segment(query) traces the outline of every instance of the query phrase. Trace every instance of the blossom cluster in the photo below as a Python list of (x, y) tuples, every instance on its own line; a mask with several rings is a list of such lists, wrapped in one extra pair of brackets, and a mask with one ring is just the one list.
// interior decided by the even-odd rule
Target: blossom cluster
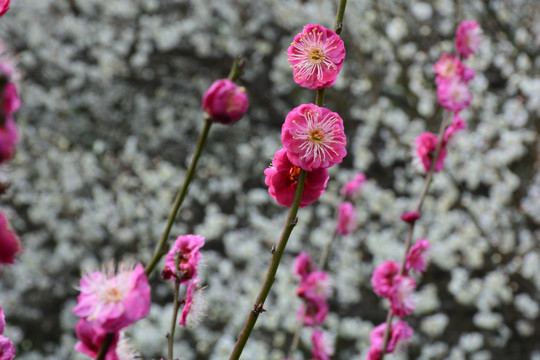
[[(443, 169), (446, 154), (446, 145), (456, 132), (465, 129), (466, 123), (459, 113), (469, 107), (472, 99), (472, 94), (467, 84), (474, 78), (475, 72), (464, 64), (462, 60), (479, 51), (481, 39), (481, 29), (476, 21), (464, 21), (459, 26), (456, 32), (456, 49), (460, 56), (444, 53), (434, 65), (434, 69), (436, 76), (435, 81), (437, 88), (438, 102), (443, 108), (452, 113), (452, 122), (445, 130), (442, 144), (434, 168), (435, 173)], [(438, 136), (430, 132), (424, 132), (415, 139), (416, 149), (416, 154), (426, 172), (430, 169), (438, 141)]]

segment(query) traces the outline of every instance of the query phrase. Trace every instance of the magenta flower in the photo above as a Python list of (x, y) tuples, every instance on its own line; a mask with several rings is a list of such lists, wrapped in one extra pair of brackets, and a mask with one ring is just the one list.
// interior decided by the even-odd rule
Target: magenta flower
[[(398, 321), (393, 323), (390, 330), (391, 334), (386, 349), (386, 353), (391, 353), (395, 350), (398, 343), (408, 340), (415, 332), (410, 328), (406, 322), (402, 321)], [(383, 339), (386, 326), (386, 323), (382, 323), (373, 329), (370, 335), (370, 341), (371, 345), (370, 352), (371, 354), (371, 349), (378, 349), (379, 356), (382, 351)], [(373, 350), (373, 355), (377, 354), (377, 350)], [(378, 359), (377, 357), (369, 358), (370, 359)]]
[(456, 40), (455, 44), (458, 52), (461, 56), (467, 58), (469, 55), (477, 53), (480, 47), (481, 43), (481, 37), (482, 33), (481, 29), (476, 21), (463, 21), (459, 26), (456, 32)]
[(304, 27), (302, 32), (296, 35), (293, 41), (287, 51), (288, 56), (288, 60), (293, 69), (293, 76), (296, 83), (301, 86), (311, 89), (319, 89), (332, 86), (335, 83), (337, 76), (341, 69), (345, 55), (345, 49), (344, 44), (340, 37), (335, 32), (320, 25), (309, 24)]
[(143, 318), (148, 314), (151, 302), (150, 295), (150, 287), (143, 267), (140, 263), (135, 267), (120, 264), (116, 274), (113, 265), (103, 272), (95, 271), (88, 274), (81, 279), (80, 286), (80, 293), (78, 297), (78, 303), (73, 312), (84, 320), (94, 322), (106, 332), (116, 332)]
[(21, 101), (18, 95), (16, 87), (14, 83), (9, 82), (5, 84), (3, 89), (2, 106), (2, 113), (4, 117), (8, 117), (14, 113), (18, 111), (21, 105)]
[(294, 273), (300, 276), (301, 280), (306, 279), (308, 275), (312, 272), (316, 270), (316, 264), (312, 260), (310, 256), (305, 252), (301, 252), (294, 260)]
[(306, 278), (301, 281), (300, 285), (297, 290), (297, 295), (302, 298), (306, 299), (308, 301), (314, 301), (325, 300), (331, 291), (331, 288), (327, 272), (322, 271), (312, 271)]
[(357, 225), (356, 218), (356, 214), (355, 209), (353, 204), (349, 202), (343, 202), (338, 208), (338, 219), (336, 233), (342, 235), (347, 235), (354, 231)]
[(21, 250), (21, 246), (18, 237), (10, 228), (4, 214), (0, 212), (0, 264), (13, 264), (16, 256)]
[(327, 334), (315, 328), (312, 335), (312, 343), (313, 347), (311, 352), (313, 356), (312, 360), (329, 360), (331, 355), (334, 353), (334, 348), (333, 344), (329, 338)]
[(359, 191), (366, 180), (366, 176), (362, 173), (358, 173), (353, 179), (348, 182), (341, 188), (340, 193), (343, 196), (348, 197), (352, 197), (354, 198), (359, 192)]
[(393, 261), (385, 261), (380, 265), (376, 268), (371, 278), (371, 281), (374, 291), (377, 295), (389, 298), (392, 293), (394, 284), (394, 280), (400, 269), (399, 264)]
[(412, 269), (418, 272), (423, 272), (426, 268), (427, 256), (428, 256), (427, 252), (431, 247), (427, 239), (418, 239), (416, 243), (412, 246), (407, 256), (406, 263), (406, 270), (411, 270)]
[(308, 301), (301, 305), (297, 313), (297, 319), (300, 323), (303, 320), (306, 326), (310, 326), (311, 327), (323, 323), (327, 315), (329, 308), (329, 306), (326, 300), (319, 299), (318, 301)]
[(205, 314), (204, 310), (204, 306), (203, 291), (198, 284), (199, 279), (195, 279), (190, 282), (187, 288), (186, 293), (184, 306), (180, 317), (179, 324), (185, 327), (188, 322), (190, 327), (197, 326), (200, 322), (202, 318)]
[(10, 0), (0, 0), (0, 18), (3, 15), (9, 10)]
[(473, 79), (475, 74), (473, 69), (466, 67), (462, 62), (459, 57), (445, 53), (441, 57), (434, 65), (434, 70), (437, 76), (436, 79), (436, 83), (438, 84), (444, 80), (453, 79), (458, 79), (466, 83), (467, 83)]
[(466, 122), (460, 117), (458, 113), (455, 113), (453, 117), (453, 121), (451, 125), (445, 130), (444, 135), (444, 142), (447, 143), (453, 136), (456, 132), (462, 130), (466, 128)]
[(448, 79), (441, 79), (437, 84), (437, 95), (440, 105), (446, 109), (453, 112), (458, 112), (469, 107), (472, 99), (472, 94), (464, 81), (456, 78), (450, 78)]
[(11, 360), (16, 357), (15, 356), (15, 349), (13, 344), (10, 339), (4, 336), (0, 335), (0, 360)]
[(14, 121), (12, 116), (5, 118), (3, 126), (0, 126), (0, 164), (10, 159), (14, 155), (15, 151), (15, 147), (18, 141), (18, 133), (17, 128)]
[[(76, 335), (79, 341), (75, 346), (75, 350), (88, 356), (95, 359), (96, 358), (105, 338), (107, 334), (107, 331), (100, 327), (97, 322), (92, 322), (82, 319), (76, 324), (75, 329)], [(119, 340), (119, 332), (115, 330), (114, 336), (105, 356), (105, 360), (120, 360), (116, 352), (116, 348)]]
[(410, 314), (413, 312), (415, 305), (414, 300), (412, 295), (416, 287), (416, 283), (411, 277), (405, 276), (397, 276), (394, 278), (394, 282), (389, 299), (391, 303), (391, 308), (394, 315), (402, 317)]
[[(289, 153), (284, 149), (277, 151), (272, 161), (272, 166), (263, 171), (266, 176), (265, 183), (269, 188), (269, 193), (281, 206), (290, 207), (292, 203), (296, 189), (299, 175), (301, 170), (299, 166), (293, 165), (289, 158)], [(304, 207), (312, 203), (320, 197), (324, 191), (329, 178), (327, 168), (318, 168), (307, 173), (305, 185), (299, 206)]]
[(290, 161), (296, 166), (308, 171), (312, 171), (321, 167), (327, 168), (341, 162), (346, 155), (346, 139), (343, 125), (343, 121), (339, 115), (325, 108), (312, 104), (303, 104), (289, 112), (283, 125), (281, 138), (284, 146), (287, 150)]
[(239, 120), (245, 113), (248, 107), (248, 99), (243, 87), (239, 87), (232, 81), (228, 79), (221, 79), (216, 81), (215, 81), (205, 93), (202, 100), (202, 106), (204, 110), (209, 116), (212, 121), (218, 122), (227, 125), (229, 125)]
[(176, 274), (175, 263), (175, 257), (179, 255), (179, 266), (180, 274), (178, 274), (181, 285), (189, 282), (197, 276), (198, 265), (202, 257), (202, 256), (199, 250), (205, 243), (205, 238), (199, 235), (183, 235), (178, 237), (173, 246), (166, 256), (165, 259), (165, 269), (173, 274)]
[[(420, 160), (426, 172), (430, 170), (432, 159), (436, 150), (438, 142), (438, 138), (435, 134), (428, 132), (424, 132), (418, 136), (415, 140), (416, 146), (416, 155)], [(444, 162), (446, 155), (446, 151), (444, 143), (439, 152), (435, 166), (434, 171), (437, 172), (442, 170), (444, 166)]]
[(414, 211), (410, 211), (401, 215), (401, 219), (406, 222), (410, 224), (414, 224), (421, 216), (421, 213), (419, 212)]

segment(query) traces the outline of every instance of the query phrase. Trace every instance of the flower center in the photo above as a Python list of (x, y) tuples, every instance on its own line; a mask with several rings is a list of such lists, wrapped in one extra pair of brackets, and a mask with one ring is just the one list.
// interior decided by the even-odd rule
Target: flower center
[(319, 129), (317, 129), (311, 133), (311, 140), (318, 142), (319, 142), (323, 139), (324, 135)]
[(311, 61), (317, 64), (318, 64), (324, 61), (326, 57), (324, 53), (321, 49), (315, 48), (316, 49), (312, 49), (309, 53), (309, 57)]
[(296, 185), (298, 181), (298, 179), (300, 172), (301, 168), (297, 166), (292, 166), (289, 173), (289, 181), (291, 184), (292, 185)]
[(102, 295), (102, 298), (105, 302), (110, 303), (117, 303), (122, 301), (124, 297), (123, 291), (122, 291), (115, 286), (106, 289)]

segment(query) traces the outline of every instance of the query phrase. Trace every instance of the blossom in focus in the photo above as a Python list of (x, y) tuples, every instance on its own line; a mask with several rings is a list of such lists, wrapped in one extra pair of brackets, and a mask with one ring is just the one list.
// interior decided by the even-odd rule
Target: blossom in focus
[[(198, 265), (202, 257), (202, 256), (199, 250), (205, 243), (205, 239), (202, 235), (182, 235), (178, 237), (173, 246), (167, 254), (165, 258), (165, 269), (178, 276), (181, 284), (186, 284), (196, 277), (198, 272)], [(179, 255), (178, 265), (180, 274), (176, 274), (175, 263), (175, 257)]]
[[(406, 322), (402, 321), (396, 321), (391, 326), (390, 332), (390, 337), (386, 349), (386, 353), (391, 353), (395, 350), (397, 345), (401, 342), (408, 340), (415, 332), (410, 328)], [(382, 350), (383, 340), (386, 327), (386, 323), (382, 323), (373, 329), (370, 335), (370, 341), (371, 345), (370, 349), (378, 349), (379, 357)], [(377, 354), (377, 350), (373, 350), (374, 355)], [(373, 357), (373, 359), (378, 359), (377, 357)], [(368, 359), (372, 359), (371, 357)]]
[[(435, 153), (437, 146), (438, 142), (438, 138), (435, 134), (428, 132), (424, 132), (418, 136), (415, 140), (416, 148), (415, 154), (422, 164), (425, 171), (427, 172), (430, 170), (432, 159)], [(444, 144), (443, 144), (440, 149), (434, 169), (435, 172), (441, 171), (444, 166), (444, 162), (446, 155), (446, 150)]]
[(10, 4), (10, 0), (0, 0), (0, 17), (6, 13), (9, 9)]
[(80, 293), (78, 297), (78, 303), (73, 311), (78, 316), (87, 321), (94, 322), (106, 332), (116, 332), (143, 318), (148, 314), (151, 302), (150, 295), (150, 286), (143, 267), (139, 262), (136, 267), (120, 264), (116, 273), (113, 264), (103, 271), (94, 271), (84, 276), (80, 283)]
[(338, 219), (336, 232), (341, 235), (347, 235), (351, 233), (355, 229), (357, 225), (356, 218), (356, 214), (353, 203), (348, 202), (343, 202), (338, 208)]
[(204, 308), (205, 304), (203, 297), (204, 296), (203, 291), (198, 284), (199, 279), (193, 279), (188, 286), (186, 291), (184, 307), (183, 307), (180, 319), (179, 324), (185, 327), (188, 323), (190, 327), (197, 326), (200, 322), (202, 318), (205, 314)]
[(482, 32), (480, 27), (476, 21), (463, 21), (459, 26), (456, 32), (456, 39), (455, 43), (457, 51), (461, 56), (466, 58), (472, 54), (477, 53), (480, 47), (481, 43), (481, 38)]
[(16, 256), (21, 250), (21, 246), (18, 237), (10, 228), (6, 218), (3, 213), (0, 212), (0, 264), (13, 264)]
[(244, 87), (239, 87), (232, 81), (228, 79), (221, 79), (216, 81), (215, 81), (205, 93), (202, 100), (202, 105), (203, 109), (209, 116), (212, 121), (221, 123), (227, 125), (229, 125), (239, 120), (245, 113), (248, 107), (248, 100)]
[(15, 349), (13, 344), (11, 340), (8, 338), (2, 335), (0, 335), (0, 360), (11, 360), (16, 357), (15, 356)]
[(391, 309), (393, 314), (401, 317), (406, 316), (412, 313), (414, 309), (415, 305), (413, 298), (413, 293), (416, 287), (415, 281), (411, 277), (405, 276), (395, 276), (394, 282), (389, 299), (391, 303)]
[(380, 265), (376, 268), (371, 278), (371, 282), (375, 293), (380, 296), (387, 297), (387, 298), (391, 296), (394, 284), (394, 280), (400, 269), (399, 264), (393, 261), (385, 261)]
[(448, 79), (443, 79), (437, 83), (437, 95), (439, 104), (449, 111), (458, 112), (469, 107), (472, 99), (472, 95), (466, 83), (460, 79), (456, 78), (450, 78)]
[(295, 108), (289, 112), (282, 127), (281, 139), (284, 146), (287, 150), (290, 161), (295, 165), (307, 171), (312, 171), (319, 168), (327, 168), (341, 162), (346, 155), (346, 139), (344, 131), (343, 121), (339, 115), (325, 108), (312, 104), (304, 104)]
[[(289, 208), (292, 204), (298, 181), (301, 169), (299, 166), (295, 166), (290, 160), (286, 149), (282, 149), (277, 151), (272, 161), (272, 166), (268, 168), (264, 171), (265, 177), (265, 183), (269, 188), (269, 194), (281, 205)], [(299, 207), (304, 207), (312, 203), (320, 197), (324, 191), (329, 178), (327, 168), (318, 168), (307, 173), (306, 180)]]
[(288, 60), (292, 67), (294, 80), (299, 85), (311, 89), (319, 89), (332, 86), (335, 82), (340, 71), (345, 57), (345, 49), (344, 44), (340, 37), (335, 32), (320, 25), (309, 24), (304, 27), (302, 32), (296, 35), (293, 41), (287, 51), (288, 56)]
[(423, 272), (426, 268), (427, 256), (427, 252), (431, 246), (427, 239), (418, 239), (414, 245), (411, 248), (407, 256), (406, 263), (406, 269), (409, 270), (413, 269), (418, 272)]
[(315, 328), (312, 335), (312, 345), (313, 345), (311, 353), (312, 353), (313, 357), (311, 360), (329, 360), (331, 355), (333, 355), (334, 351), (334, 345), (328, 335), (328, 334), (321, 331)]
[(294, 262), (294, 273), (300, 276), (303, 281), (311, 272), (315, 271), (316, 267), (315, 263), (314, 263), (309, 255), (305, 252), (301, 252), (298, 256), (295, 257)]
[[(96, 358), (106, 336), (107, 332), (95, 322), (82, 319), (75, 325), (75, 332), (79, 341), (75, 346), (75, 350), (95, 359)], [(115, 330), (112, 342), (109, 346), (104, 360), (120, 360), (116, 352), (116, 348), (120, 337), (119, 332)]]
[(358, 173), (353, 179), (348, 182), (340, 189), (340, 193), (342, 196), (349, 197), (355, 197), (366, 180), (366, 176), (362, 173)]
[(456, 132), (462, 130), (466, 128), (466, 122), (460, 117), (458, 113), (455, 113), (453, 117), (453, 121), (451, 125), (447, 127), (447, 128), (444, 133), (444, 139), (445, 143), (449, 141), (453, 136)]

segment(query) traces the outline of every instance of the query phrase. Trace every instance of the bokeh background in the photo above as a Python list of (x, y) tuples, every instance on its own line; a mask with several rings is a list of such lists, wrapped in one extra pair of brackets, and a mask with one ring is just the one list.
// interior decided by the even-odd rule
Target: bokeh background
[[(83, 359), (73, 351), (75, 317), (73, 313), (81, 271), (112, 261), (147, 261), (164, 227), (169, 208), (184, 175), (202, 124), (201, 95), (215, 79), (226, 77), (234, 56), (241, 55), (249, 60), (241, 82), (251, 99), (248, 114), (232, 127), (214, 125), (195, 180), (171, 234), (197, 233), (207, 237), (204, 249), (207, 316), (199, 327), (178, 330), (175, 348), (181, 359), (226, 359), (252, 305), (287, 212), (268, 195), (263, 173), (280, 145), (280, 127), (288, 111), (299, 104), (314, 101), (314, 93), (294, 84), (285, 52), (294, 35), (308, 22), (333, 27), (337, 1), (159, 0), (15, 0), (0, 22), (0, 37), (18, 59), (23, 107), (16, 117), (22, 138), (15, 157), (3, 170), (13, 184), (1, 203), (25, 247), (15, 266), (1, 269), (0, 300), (7, 317), (6, 333), (17, 345), (18, 359)], [(316, 258), (333, 234), (340, 187), (360, 171), (369, 178), (355, 204), (361, 226), (354, 234), (336, 239), (328, 266), (334, 283), (330, 315), (324, 327), (336, 341), (335, 359), (365, 359), (372, 327), (384, 321), (386, 305), (373, 294), (369, 280), (374, 267), (386, 259), (400, 259), (407, 227), (398, 216), (415, 205), (424, 177), (411, 163), (412, 142), (423, 130), (437, 131), (442, 113), (435, 100), (433, 64), (443, 52), (452, 52), (457, 19), (478, 21), (485, 32), (481, 52), (467, 62), (477, 73), (471, 85), (474, 98), (471, 108), (463, 114), (468, 126), (451, 145), (444, 172), (437, 174), (425, 203), (425, 211), (416, 229), (415, 238), (426, 237), (432, 242), (432, 263), (419, 283), (417, 311), (407, 319), (416, 332), (407, 351), (388, 359), (540, 360), (540, 254), (538, 245), (540, 238), (540, 2), (533, 0), (464, 0), (460, 10), (455, 1), (349, 0), (342, 35), (348, 53), (337, 84), (326, 92), (326, 105), (344, 118), (349, 154), (342, 164), (332, 168), (327, 191), (316, 204), (301, 210), (269, 300), (243, 355), (245, 359), (283, 359), (296, 325), (296, 280), (292, 274), (292, 259), (302, 250)], [(164, 356), (173, 289), (154, 273), (152, 314), (127, 330), (133, 344), (147, 360)], [(297, 358), (309, 358), (311, 332), (304, 330)]]

